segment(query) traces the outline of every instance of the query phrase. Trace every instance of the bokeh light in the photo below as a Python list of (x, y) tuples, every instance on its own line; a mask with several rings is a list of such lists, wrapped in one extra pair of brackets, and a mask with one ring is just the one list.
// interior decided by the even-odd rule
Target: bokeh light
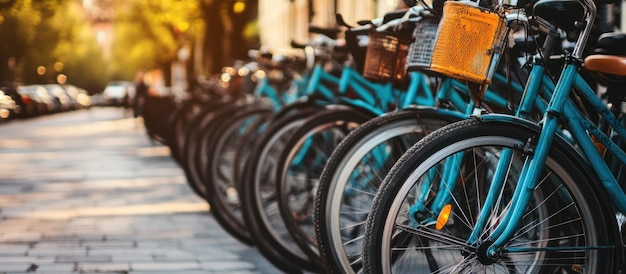
[(246, 6), (245, 2), (239, 1), (238, 1), (234, 3), (233, 8), (233, 12), (236, 13), (240, 13), (244, 11), (246, 7)]
[(57, 75), (57, 82), (60, 84), (65, 84), (67, 81), (67, 76), (64, 74), (61, 74)]
[(44, 75), (46, 72), (46, 67), (44, 66), (38, 66), (36, 72), (37, 70), (37, 74), (40, 75)]
[(53, 68), (54, 66), (55, 71), (57, 72), (61, 72), (63, 70), (64, 66), (64, 64), (60, 62), (55, 62)]

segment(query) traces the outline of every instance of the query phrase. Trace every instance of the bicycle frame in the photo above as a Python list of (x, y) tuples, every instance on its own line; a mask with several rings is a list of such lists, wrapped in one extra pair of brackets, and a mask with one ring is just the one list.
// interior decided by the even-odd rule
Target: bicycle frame
[[(525, 118), (529, 116), (533, 109), (535, 107), (542, 112), (547, 108), (547, 104), (542, 98), (550, 96), (554, 89), (554, 85), (551, 79), (547, 75), (545, 71), (545, 67), (538, 62), (534, 62), (535, 64), (532, 69), (526, 87), (523, 87), (516, 83), (510, 83), (511, 89), (515, 92), (523, 94), (523, 102), (517, 110), (516, 115)], [(466, 117), (470, 117), (474, 110), (475, 106), (467, 101), (468, 99), (461, 96), (462, 93), (466, 92), (467, 88), (463, 83), (452, 78), (444, 79), (437, 92), (437, 101), (447, 100), (458, 110)], [(410, 216), (417, 216), (413, 213), (422, 211), (439, 212), (449, 202), (450, 194), (445, 189), (453, 189), (454, 185), (441, 186), (437, 188), (443, 191), (436, 196), (436, 200), (428, 207), (421, 201), (427, 201), (428, 191), (423, 191), (423, 196), (417, 199), (410, 209)], [(374, 153), (376, 168), (383, 167), (389, 156), (389, 151), (382, 147), (377, 149)], [(506, 105), (508, 101), (497, 94), (488, 90), (485, 101), (494, 103), (501, 106)], [(445, 182), (456, 182), (457, 175), (452, 168), (447, 168), (440, 184), (445, 184)], [(357, 178), (361, 174), (353, 174), (352, 183), (355, 189), (359, 189), (368, 184), (369, 178)], [(494, 76), (494, 82), (508, 83), (504, 75), (496, 73)], [(419, 220), (415, 219), (414, 222), (423, 224), (435, 221), (433, 218)], [(423, 188), (427, 190), (431, 186), (424, 183)], [(459, 154), (457, 160), (462, 159), (463, 155)], [(450, 166), (455, 166), (452, 162)], [(433, 173), (431, 177), (435, 176)]]
[[(546, 113), (545, 120), (533, 155), (528, 157), (523, 167), (519, 182), (514, 193), (512, 210), (505, 215), (503, 221), (492, 234), (493, 239), (497, 239), (492, 246), (494, 253), (513, 237), (514, 232), (518, 225), (521, 218), (523, 209), (529, 204), (533, 189), (539, 180), (537, 171), (542, 169), (552, 142), (559, 128), (559, 117), (567, 121), (563, 126), (569, 131), (573, 138), (573, 142), (579, 146), (581, 153), (590, 164), (614, 203), (620, 211), (626, 212), (626, 195), (622, 190), (615, 177), (592, 141), (589, 134), (593, 136), (606, 147), (607, 151), (614, 155), (622, 164), (626, 164), (626, 153), (594, 124), (580, 112), (569, 98), (569, 94), (574, 86), (584, 96), (611, 126), (615, 132), (622, 140), (626, 140), (626, 131), (622, 121), (612, 114), (578, 73), (576, 64), (568, 64), (564, 70)], [(481, 119), (488, 120), (508, 119), (505, 117), (485, 116)], [(495, 195), (496, 187), (490, 189), (489, 195)], [(481, 211), (481, 216), (489, 214)], [(476, 236), (479, 227), (473, 232)], [(508, 160), (503, 156), (503, 163)], [(504, 171), (497, 171), (498, 175)]]
[[(548, 109), (548, 104), (541, 98), (552, 96), (555, 86), (546, 72), (546, 68), (541, 63), (535, 61), (525, 87), (513, 84), (512, 89), (523, 94), (519, 108), (516, 111), (515, 116), (527, 119), (534, 107), (543, 112)], [(424, 192), (422, 197), (419, 197), (410, 209), (410, 216), (417, 216), (413, 213), (423, 211), (436, 212), (440, 212), (446, 204), (448, 204), (451, 198), (448, 189), (454, 189), (458, 178), (458, 173), (454, 172), (455, 168), (444, 168), (443, 179), (440, 181), (439, 192), (436, 196), (436, 200), (428, 207), (422, 202), (427, 200), (427, 196), (428, 192)], [(492, 207), (487, 207), (481, 213), (481, 218), (479, 218), (477, 227), (484, 227), (488, 216)], [(429, 218), (412, 220), (417, 224), (426, 224), (436, 221), (431, 215)], [(451, 167), (455, 167), (459, 161), (463, 158), (463, 153), (458, 153), (452, 162), (446, 162)], [(512, 155), (512, 150), (506, 150), (500, 158), (509, 160)], [(504, 172), (497, 172), (494, 181), (499, 182), (503, 181)], [(475, 230), (473, 234), (469, 237), (471, 243), (478, 240), (478, 230)], [(495, 203), (496, 192), (486, 198), (491, 204)], [(468, 117), (472, 114), (474, 105), (465, 103), (469, 106), (466, 113)], [(495, 74), (494, 81), (502, 81), (502, 75)], [(507, 161), (501, 161), (501, 165), (500, 169), (504, 170)], [(431, 188), (430, 184), (425, 184), (421, 187), (425, 190)], [(428, 176), (434, 179), (435, 173)]]
[[(619, 185), (615, 177), (594, 144), (589, 134), (595, 137), (613, 155), (624, 165), (626, 165), (626, 153), (597, 126), (581, 113), (570, 98), (570, 94), (573, 89), (590, 102), (594, 109), (598, 111), (611, 127), (613, 131), (622, 141), (626, 140), (626, 129), (622, 120), (618, 119), (598, 97), (593, 90), (578, 73), (581, 63), (578, 52), (575, 50), (571, 57), (566, 59), (566, 65), (562, 72), (544, 116), (544, 120), (538, 140), (532, 155), (527, 156), (522, 169), (520, 177), (513, 196), (511, 210), (507, 211), (502, 220), (490, 236), (494, 241), (487, 251), (487, 255), (496, 257), (504, 247), (507, 242), (512, 239), (524, 213), (531, 200), (534, 188), (539, 180), (540, 172), (543, 168), (550, 148), (555, 137), (559, 132), (559, 126), (563, 126), (573, 136), (572, 141), (579, 147), (581, 156), (585, 158), (595, 172), (603, 186), (607, 191), (614, 205), (622, 212), (626, 212), (626, 195)], [(483, 220), (475, 227), (470, 241), (476, 241), (476, 236), (484, 227), (484, 217), (489, 215), (489, 210), (496, 202), (488, 197), (497, 197), (498, 187), (490, 187), (487, 200), (479, 218)], [(580, 0), (587, 8), (587, 25), (592, 25), (595, 13), (595, 5), (592, 1)], [(510, 117), (488, 115), (480, 118), (486, 120), (492, 120), (507, 121)], [(576, 49), (581, 49), (587, 37), (583, 30), (578, 40)], [(511, 252), (522, 252), (527, 250), (512, 248), (505, 248)], [(503, 156), (500, 163), (508, 160)], [(506, 171), (497, 169), (498, 174)], [(559, 123), (562, 119), (567, 123)]]
[[(339, 78), (325, 71), (321, 64), (316, 64), (312, 69), (305, 94), (317, 98), (319, 103), (323, 105), (334, 102), (352, 106), (365, 110), (376, 115), (381, 115), (392, 110), (392, 105), (396, 109), (402, 109), (412, 105), (435, 107), (438, 101), (447, 100), (458, 110), (469, 116), (474, 109), (473, 105), (460, 95), (468, 92), (465, 84), (453, 78), (445, 78), (438, 88), (435, 96), (429, 85), (428, 76), (420, 72), (412, 72), (406, 73), (410, 80), (407, 90), (401, 90), (395, 87), (392, 82), (384, 83), (377, 83), (367, 80), (351, 66), (344, 66)], [(485, 95), (485, 101), (506, 107), (508, 101), (489, 89)], [(505, 76), (496, 74), (493, 81), (504, 83), (508, 82)], [(306, 149), (294, 159), (294, 164), (299, 164), (300, 160), (304, 158)], [(523, 87), (511, 82), (513, 89), (522, 94)], [(355, 96), (348, 96), (350, 91), (354, 92)], [(380, 155), (381, 163), (386, 156)], [(333, 91), (334, 85), (338, 88), (337, 92)], [(304, 144), (307, 148), (310, 141)], [(536, 103), (542, 106), (540, 100)]]
[(299, 78), (293, 79), (293, 88), (296, 89), (291, 92), (285, 91), (278, 91), (271, 83), (271, 81), (268, 76), (263, 77), (258, 81), (260, 81), (254, 91), (254, 98), (268, 98), (272, 104), (276, 113), (285, 105), (297, 101), (302, 95), (304, 89), (309, 81), (307, 73)]

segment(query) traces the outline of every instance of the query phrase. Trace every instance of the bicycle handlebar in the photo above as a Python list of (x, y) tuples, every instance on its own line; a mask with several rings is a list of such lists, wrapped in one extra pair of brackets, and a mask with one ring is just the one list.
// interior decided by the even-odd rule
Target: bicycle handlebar
[(398, 14), (397, 12), (393, 13), (388, 13), (384, 18), (394, 18), (388, 21), (387, 21), (376, 28), (377, 31), (383, 31), (388, 29), (394, 27), (398, 26), (406, 22), (412, 21), (416, 21), (420, 20), (420, 18), (426, 14), (431, 14), (422, 7), (420, 6), (413, 6), (408, 9), (403, 13), (401, 17), (394, 17)]
[(342, 31), (336, 28), (324, 28), (316, 26), (310, 25), (308, 28), (309, 32), (312, 33), (320, 34), (324, 35), (333, 39), (336, 39), (338, 34)]
[(304, 49), (309, 45), (305, 44), (301, 44), (297, 42), (292, 40), (290, 43), (290, 46), (297, 49)]

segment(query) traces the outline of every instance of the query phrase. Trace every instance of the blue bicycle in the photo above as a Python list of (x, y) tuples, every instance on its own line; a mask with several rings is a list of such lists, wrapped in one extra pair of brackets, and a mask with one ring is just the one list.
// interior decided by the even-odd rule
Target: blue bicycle
[[(578, 33), (576, 44), (566, 59), (543, 119), (539, 123), (517, 116), (492, 114), (482, 115), (446, 126), (425, 137), (407, 151), (388, 173), (379, 189), (367, 219), (364, 246), (364, 268), (371, 273), (411, 272), (416, 273), (471, 273), (478, 272), (501, 273), (617, 273), (624, 268), (623, 240), (620, 236), (626, 204), (623, 171), (626, 161), (625, 145), (626, 133), (623, 105), (624, 99), (624, 59), (610, 54), (624, 55), (623, 49), (614, 45), (624, 45), (623, 36), (603, 36), (598, 45), (606, 44), (607, 54), (584, 56), (583, 51), (591, 32), (596, 15), (596, 5), (591, 1), (538, 1), (534, 7), (534, 13), (563, 30)], [(604, 102), (581, 75), (583, 64), (585, 69), (592, 72), (606, 89)], [(527, 85), (524, 99), (529, 99), (533, 85)], [(576, 28), (575, 19), (583, 23), (584, 28)], [(594, 113), (600, 116), (599, 122), (593, 121)], [(570, 14), (562, 18), (554, 14)]]

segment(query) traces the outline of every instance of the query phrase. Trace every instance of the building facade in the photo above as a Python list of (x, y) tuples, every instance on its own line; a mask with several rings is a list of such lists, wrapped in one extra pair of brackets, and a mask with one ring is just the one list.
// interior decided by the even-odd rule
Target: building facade
[(259, 8), (258, 19), (260, 34), (261, 45), (270, 49), (278, 49), (289, 48), (292, 41), (303, 43), (307, 41), (309, 37), (308, 28), (309, 24), (321, 27), (332, 27), (336, 25), (335, 20), (335, 14), (340, 13), (348, 24), (355, 24), (360, 20), (367, 20), (382, 16), (388, 12), (396, 9), (404, 2), (401, 0), (376, 0), (372, 1), (352, 0), (259, 0)]

